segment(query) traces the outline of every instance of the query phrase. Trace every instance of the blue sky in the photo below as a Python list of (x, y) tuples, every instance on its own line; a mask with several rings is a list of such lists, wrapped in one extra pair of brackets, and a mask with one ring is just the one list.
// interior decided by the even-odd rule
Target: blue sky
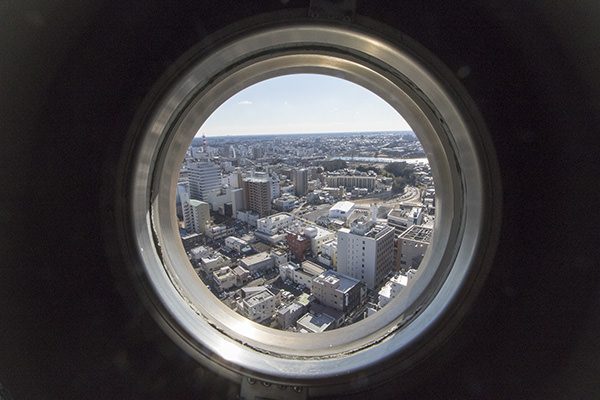
[(399, 114), (388, 104), (375, 94), (351, 82), (338, 78), (314, 74), (295, 74), (270, 79), (251, 86), (241, 91), (222, 104), (207, 120), (200, 129), (198, 135), (204, 133), (208, 136), (297, 133), (343, 132), (362, 131), (393, 131), (410, 130), (409, 126)]

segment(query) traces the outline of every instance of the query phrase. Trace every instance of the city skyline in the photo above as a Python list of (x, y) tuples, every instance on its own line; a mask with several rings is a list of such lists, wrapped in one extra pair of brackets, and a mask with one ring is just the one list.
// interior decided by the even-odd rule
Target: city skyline
[(435, 191), (433, 179), (422, 145), (415, 135), (380, 132), (376, 134), (325, 134), (310, 138), (302, 134), (245, 136), (210, 140), (211, 145), (204, 146), (200, 137), (189, 148), (183, 161), (177, 186), (176, 209), (182, 243), (192, 266), (203, 285), (231, 310), (266, 327), (300, 333), (316, 333), (351, 325), (378, 312), (395, 298), (403, 304), (401, 293), (410, 290), (429, 245), (435, 222)]
[(309, 134), (343, 132), (411, 131), (412, 129), (400, 114), (381, 98), (372, 92), (358, 85), (341, 78), (315, 74), (293, 74), (265, 80), (242, 90), (227, 100), (206, 120), (196, 135), (198, 137), (204, 134), (208, 137), (297, 134)]

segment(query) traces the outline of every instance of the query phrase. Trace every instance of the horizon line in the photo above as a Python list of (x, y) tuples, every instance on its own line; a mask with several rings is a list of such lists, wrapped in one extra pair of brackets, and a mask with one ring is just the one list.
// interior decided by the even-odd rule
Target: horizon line
[[(328, 135), (338, 134), (363, 133), (385, 133), (406, 132), (410, 132), (414, 134), (414, 130), (379, 130), (367, 131), (360, 130), (356, 131), (345, 131), (323, 132), (288, 132), (280, 133), (276, 132), (264, 133), (257, 133), (235, 134), (228, 134), (209, 136), (208, 134), (206, 137), (218, 138), (225, 137), (252, 136), (267, 136), (290, 135)], [(198, 134), (193, 137), (195, 138), (201, 138), (203, 134)]]

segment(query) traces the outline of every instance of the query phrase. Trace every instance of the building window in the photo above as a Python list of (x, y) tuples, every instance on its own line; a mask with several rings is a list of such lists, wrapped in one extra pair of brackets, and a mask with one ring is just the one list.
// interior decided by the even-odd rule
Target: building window
[[(185, 140), (191, 141), (210, 111), (223, 102), (243, 85), (251, 85), (273, 77), (293, 74), (303, 70), (335, 76), (342, 74), (350, 80), (361, 83), (386, 97), (393, 109), (407, 111), (412, 121), (419, 122), (420, 135), (427, 138), (430, 148), (424, 153), (433, 155), (432, 167), (443, 184), (435, 190), (444, 200), (438, 214), (445, 217), (427, 268), (440, 268), (442, 273), (431, 273), (429, 280), (418, 279), (424, 291), (431, 290), (431, 296), (420, 296), (414, 310), (426, 309), (432, 301), (444, 301), (435, 288), (456, 283), (445, 276), (456, 276), (459, 284), (478, 267), (467, 252), (472, 247), (477, 252), (480, 236), (462, 237), (462, 223), (477, 228), (479, 220), (487, 215), (486, 211), (463, 214), (464, 204), (485, 207), (494, 205), (493, 196), (486, 196), (487, 187), (478, 186), (479, 181), (488, 182), (489, 172), (479, 165), (489, 158), (477, 156), (486, 146), (477, 147), (478, 139), (485, 134), (468, 125), (472, 118), (461, 118), (463, 100), (452, 101), (456, 92), (444, 86), (442, 78), (427, 69), (427, 64), (384, 40), (349, 27), (326, 28), (302, 25), (300, 30), (293, 26), (284, 26), (254, 34), (246, 33), (219, 47), (218, 55), (208, 53), (197, 59), (198, 64), (175, 76), (168, 91), (158, 93), (151, 112), (145, 114), (144, 126), (154, 128), (142, 128), (143, 147), (132, 175), (131, 208), (142, 211), (130, 216), (138, 234), (134, 237), (136, 255), (142, 260), (149, 293), (164, 306), (172, 330), (193, 344), (188, 351), (199, 353), (197, 358), (210, 359), (204, 352), (226, 357), (239, 353), (240, 366), (234, 359), (232, 370), (245, 370), (265, 376), (271, 374), (280, 380), (280, 359), (297, 367), (299, 381), (313, 377), (303, 375), (302, 362), (293, 351), (287, 352), (289, 337), (274, 335), (267, 327), (252, 323), (239, 330), (239, 316), (213, 296), (201, 281), (195, 282), (195, 272), (186, 258), (171, 214), (174, 194), (167, 192), (174, 182), (172, 169), (180, 167), (185, 149)], [(334, 346), (317, 334), (310, 338), (298, 334), (299, 347), (332, 357), (314, 357), (310, 362), (339, 370), (329, 371), (340, 375), (355, 361), (364, 369), (375, 363), (368, 348), (330, 361), (344, 350), (358, 343), (373, 343), (373, 338), (351, 329), (336, 336)], [(399, 314), (391, 318), (367, 319), (364, 326), (373, 329), (368, 335), (385, 331), (400, 323)], [(398, 352), (404, 351), (407, 341), (403, 340), (410, 330), (400, 330), (385, 343)], [(256, 359), (272, 353), (272, 371), (255, 371)], [(229, 353), (215, 345), (222, 342), (224, 331), (231, 335)], [(478, 173), (468, 175), (460, 168), (463, 162)], [(367, 58), (363, 56), (374, 44), (379, 51)], [(468, 262), (459, 266), (441, 261), (455, 259)], [(445, 312), (442, 306), (429, 308), (436, 315)], [(460, 284), (443, 292), (452, 294), (462, 289)], [(438, 320), (431, 319), (421, 323), (427, 329)], [(255, 200), (262, 198), (262, 193), (250, 193)], [(147, 201), (149, 192), (155, 195), (151, 204)], [(488, 202), (477, 202), (479, 198), (492, 199)], [(462, 258), (454, 257), (453, 252), (461, 252)], [(311, 45), (320, 50), (311, 54)], [(156, 243), (160, 243), (160, 251), (154, 251)], [(344, 256), (354, 256), (354, 248)], [(365, 265), (363, 261), (361, 275), (363, 281)], [(415, 313), (412, 318), (418, 319), (423, 314)], [(403, 316), (402, 323), (413, 323)], [(249, 337), (253, 346), (245, 346)], [(453, 140), (456, 135), (465, 140)], [(363, 250), (367, 241), (362, 240)]]

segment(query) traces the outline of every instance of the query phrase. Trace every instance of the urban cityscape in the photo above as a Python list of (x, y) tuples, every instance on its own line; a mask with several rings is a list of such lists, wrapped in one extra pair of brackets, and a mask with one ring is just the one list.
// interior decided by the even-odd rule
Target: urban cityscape
[(430, 242), (435, 222), (435, 190), (430, 168), (420, 143), (412, 131), (250, 136), (195, 137), (183, 161), (177, 186), (176, 207), (182, 242), (191, 263), (204, 285), (229, 308), (253, 321), (272, 328), (301, 333), (316, 333), (343, 327), (368, 317), (384, 307), (413, 281)]

